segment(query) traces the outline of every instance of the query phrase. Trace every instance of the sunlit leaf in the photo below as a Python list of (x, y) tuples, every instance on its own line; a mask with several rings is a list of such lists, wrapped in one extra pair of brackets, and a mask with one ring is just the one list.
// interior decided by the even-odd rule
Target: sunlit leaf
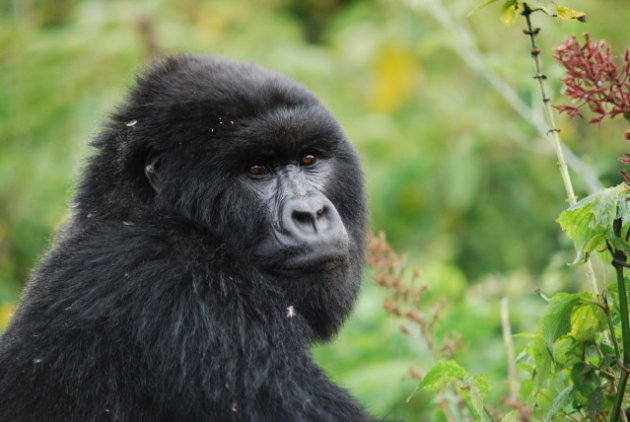
[(605, 316), (602, 310), (594, 305), (587, 303), (581, 303), (577, 306), (575, 306), (571, 315), (571, 334), (577, 341), (589, 341), (594, 339), (595, 335), (606, 327), (606, 321)]
[(577, 254), (574, 264), (584, 263), (592, 251), (602, 249), (607, 241), (623, 251), (628, 243), (618, 238), (613, 231), (613, 222), (621, 212), (622, 223), (630, 220), (630, 213), (626, 204), (619, 205), (625, 201), (625, 188), (622, 184), (588, 196), (563, 212), (557, 220), (569, 238), (575, 243)]
[(517, 18), (519, 14), (523, 9), (522, 3), (520, 3), (515, 0), (506, 0), (502, 8), (501, 21), (503, 24), (509, 27), (513, 25)]
[(586, 294), (578, 294), (558, 293), (551, 298), (544, 315), (540, 327), (543, 338), (548, 349), (552, 350), (554, 341), (571, 330), (571, 315), (574, 307), (579, 299)]
[(586, 15), (582, 12), (576, 11), (572, 9), (559, 5), (556, 8), (556, 17), (563, 20), (577, 20), (581, 22), (586, 22)]
[(556, 363), (561, 367), (568, 367), (582, 360), (581, 355), (583, 348), (574, 338), (568, 335), (565, 335), (553, 343), (553, 357)]
[(438, 391), (442, 389), (447, 385), (453, 381), (462, 380), (468, 376), (468, 374), (466, 370), (456, 362), (451, 360), (446, 361), (442, 360), (435, 363), (435, 364), (420, 382), (418, 386), (419, 389), (423, 389), (429, 391)]

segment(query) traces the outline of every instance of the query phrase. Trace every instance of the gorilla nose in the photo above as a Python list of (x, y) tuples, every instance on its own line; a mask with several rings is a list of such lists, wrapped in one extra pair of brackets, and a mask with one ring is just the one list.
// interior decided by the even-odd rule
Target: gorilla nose
[(330, 222), (329, 208), (325, 205), (315, 204), (306, 204), (302, 203), (291, 210), (291, 217), (294, 227), (306, 235), (312, 234), (316, 234), (321, 231), (326, 229)]
[(284, 205), (281, 224), (284, 230), (285, 235), (289, 237), (289, 242), (315, 254), (344, 253), (348, 243), (348, 236), (341, 219), (333, 204), (323, 195), (312, 195), (312, 196), (289, 199)]

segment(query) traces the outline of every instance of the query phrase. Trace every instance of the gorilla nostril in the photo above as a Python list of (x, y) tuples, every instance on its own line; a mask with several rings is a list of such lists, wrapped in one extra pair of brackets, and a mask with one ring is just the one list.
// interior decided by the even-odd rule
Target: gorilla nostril
[(286, 222), (288, 231), (298, 238), (309, 239), (314, 241), (322, 236), (327, 236), (326, 234), (334, 224), (332, 224), (334, 209), (324, 201), (317, 197), (308, 197), (291, 200), (287, 205)]
[(291, 214), (293, 219), (296, 223), (305, 224), (312, 224), (314, 220), (310, 212), (295, 211)]

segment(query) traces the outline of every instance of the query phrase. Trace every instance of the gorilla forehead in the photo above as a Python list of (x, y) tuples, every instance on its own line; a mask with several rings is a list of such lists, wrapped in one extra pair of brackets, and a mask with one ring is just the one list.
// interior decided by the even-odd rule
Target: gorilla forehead
[[(193, 56), (183, 55), (166, 59), (150, 67), (138, 79), (137, 87), (132, 91), (130, 102), (140, 107), (160, 108), (165, 107), (172, 111), (180, 105), (189, 109), (191, 113), (195, 111), (212, 112), (236, 118), (253, 117), (262, 110), (318, 104), (318, 100), (300, 84), (284, 76), (251, 63), (236, 62), (212, 56)], [(213, 110), (208, 110), (208, 105), (212, 106)]]
[[(336, 120), (306, 88), (284, 76), (250, 63), (242, 63), (211, 56), (178, 56), (156, 63), (139, 78), (137, 87), (131, 92), (130, 105), (120, 110), (114, 119), (121, 128), (133, 121), (138, 121), (133, 138), (158, 150), (176, 148), (188, 145), (198, 153), (204, 149), (220, 160), (236, 156), (243, 160), (254, 160), (267, 155), (280, 159), (290, 159), (301, 153), (313, 152), (325, 155), (335, 155), (340, 144), (348, 144)], [(144, 121), (162, 123), (144, 125)]]

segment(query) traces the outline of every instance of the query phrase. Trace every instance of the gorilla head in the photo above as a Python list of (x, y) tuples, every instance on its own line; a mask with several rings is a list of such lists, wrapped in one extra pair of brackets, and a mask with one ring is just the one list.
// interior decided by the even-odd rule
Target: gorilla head
[(302, 86), (280, 75), (256, 66), (208, 57), (181, 56), (163, 61), (148, 70), (131, 93), (129, 105), (120, 109), (109, 129), (94, 144), (100, 150), (88, 170), (88, 175), (81, 187), (78, 203), (80, 219), (113, 219), (134, 222), (183, 219), (210, 233), (241, 268), (252, 268), (268, 274), (294, 302), (295, 310), (307, 318), (317, 338), (326, 339), (335, 332), (350, 309), (359, 287), (364, 246), (365, 214), (362, 177), (357, 157), (337, 122), (318, 100)]
[(92, 142), (96, 149), (79, 184), (74, 216), (33, 274), (12, 322), (0, 339), (0, 422), (17, 421), (259, 421), (288, 422), (327, 421), (372, 422), (359, 403), (329, 380), (313, 360), (309, 348), (312, 341), (330, 339), (350, 311), (359, 287), (363, 262), (365, 215), (362, 180), (358, 159), (334, 118), (309, 91), (286, 78), (255, 66), (209, 57), (179, 56), (152, 66), (138, 81), (126, 105), (120, 108), (107, 128)]

